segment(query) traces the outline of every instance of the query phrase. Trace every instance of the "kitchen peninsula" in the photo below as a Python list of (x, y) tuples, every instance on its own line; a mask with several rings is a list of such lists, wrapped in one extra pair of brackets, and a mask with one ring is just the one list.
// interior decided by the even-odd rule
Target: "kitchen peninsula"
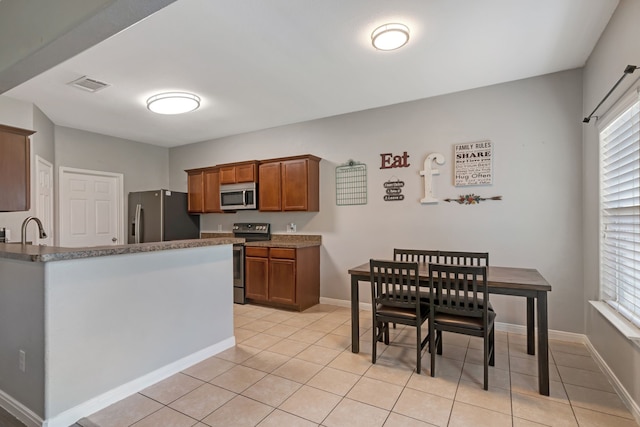
[(64, 248), (0, 243), (0, 395), (0, 401), (20, 412), (30, 425), (68, 426), (79, 419), (234, 345), (232, 302), (232, 245), (244, 240), (230, 237), (89, 248)]

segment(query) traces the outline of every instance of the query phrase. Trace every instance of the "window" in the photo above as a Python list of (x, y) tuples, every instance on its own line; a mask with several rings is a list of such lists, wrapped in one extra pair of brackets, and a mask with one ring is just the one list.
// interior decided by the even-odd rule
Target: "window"
[(617, 115), (600, 130), (601, 150), (600, 197), (601, 236), (600, 243), (600, 298), (627, 319), (640, 328), (640, 101), (636, 93), (633, 98), (625, 103), (621, 113)]

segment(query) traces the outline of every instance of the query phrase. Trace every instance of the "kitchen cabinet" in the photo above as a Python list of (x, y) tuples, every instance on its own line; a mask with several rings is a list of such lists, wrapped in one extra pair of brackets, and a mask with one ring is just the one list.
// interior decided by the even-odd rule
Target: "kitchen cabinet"
[(251, 182), (257, 182), (257, 161), (248, 161), (250, 162), (245, 162), (221, 165), (219, 165), (220, 175), (220, 184), (229, 184)]
[(30, 208), (30, 141), (29, 136), (36, 132), (28, 130), (2, 125), (0, 125), (0, 211), (6, 212), (11, 211), (28, 211)]
[(218, 213), (222, 212), (220, 205), (220, 172), (218, 167), (210, 167), (208, 168), (194, 169), (186, 171), (188, 175), (188, 211), (191, 213)]
[(269, 260), (268, 258), (269, 248), (261, 248), (245, 247), (245, 298), (261, 301), (268, 301)]
[(320, 158), (310, 155), (306, 155), (262, 161), (259, 167), (259, 211), (302, 211), (317, 212), (319, 208), (319, 166)]
[(246, 246), (245, 251), (245, 282), (246, 298), (250, 300), (280, 307), (291, 308), (301, 311), (319, 303), (319, 288), (320, 280), (319, 257), (319, 246), (315, 246), (300, 248), (256, 247)]

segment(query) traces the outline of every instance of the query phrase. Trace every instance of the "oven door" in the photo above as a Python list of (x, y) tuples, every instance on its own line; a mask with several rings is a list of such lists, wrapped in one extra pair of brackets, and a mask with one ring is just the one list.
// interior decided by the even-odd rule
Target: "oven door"
[(233, 244), (233, 293), (234, 303), (245, 304), (244, 268), (244, 244)]

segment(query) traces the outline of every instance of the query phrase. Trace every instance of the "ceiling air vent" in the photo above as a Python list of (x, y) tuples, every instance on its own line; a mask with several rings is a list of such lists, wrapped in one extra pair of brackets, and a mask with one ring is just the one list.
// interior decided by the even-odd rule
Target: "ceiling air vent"
[(96, 92), (110, 86), (109, 84), (90, 78), (86, 76), (84, 76), (67, 84), (86, 91), (92, 92)]

